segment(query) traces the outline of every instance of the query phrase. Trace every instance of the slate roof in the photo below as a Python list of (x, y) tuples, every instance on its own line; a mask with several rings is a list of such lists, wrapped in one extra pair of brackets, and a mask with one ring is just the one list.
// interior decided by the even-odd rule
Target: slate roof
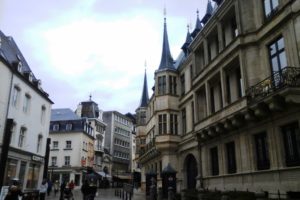
[(190, 32), (189, 33), (189, 28), (188, 28), (186, 37), (186, 41), (185, 42), (181, 48), (187, 56), (188, 53), (188, 47), (191, 43), (192, 42), (192, 38)]
[(210, 0), (208, 0), (206, 12), (205, 16), (204, 16), (201, 21), (203, 24), (207, 24), (206, 23), (210, 18), (212, 15), (214, 10), (212, 4)]
[(59, 121), (76, 120), (80, 120), (81, 118), (76, 115), (71, 109), (67, 108), (61, 108), (59, 109), (52, 109), (51, 112), (51, 121)]
[(198, 32), (202, 30), (203, 27), (202, 26), (201, 22), (199, 18), (199, 12), (197, 9), (197, 17), (196, 21), (195, 28), (191, 34), (192, 37), (195, 38)]
[[(1, 54), (1, 55), (6, 62), (12, 66), (17, 62), (21, 62), (22, 64), (22, 72), (28, 72), (26, 73), (32, 72), (32, 71), (29, 66), (18, 47), (14, 40), (11, 36), (5, 36), (3, 32), (1, 31), (0, 30), (1, 44), (0, 48)], [(33, 80), (37, 80), (35, 76), (33, 74)]]
[(158, 70), (167, 69), (175, 69), (174, 66), (174, 62), (170, 52), (170, 50), (168, 38), (167, 29), (166, 18), (164, 18), (164, 23), (163, 40), (162, 53), (160, 65)]
[[(36, 91), (44, 97), (50, 102), (53, 103), (49, 98), (49, 94), (44, 91), (40, 86), (40, 80), (36, 78), (29, 66), (20, 50), (14, 40), (11, 36), (6, 36), (0, 29), (0, 60), (6, 64), (14, 73), (19, 75), (24, 81)], [(16, 70), (20, 67), (20, 71)], [(33, 80), (29, 80), (29, 77), (33, 78), (31, 79)]]
[(141, 98), (139, 107), (147, 107), (149, 100), (148, 89), (147, 82), (146, 69), (145, 71), (144, 78), (143, 89)]

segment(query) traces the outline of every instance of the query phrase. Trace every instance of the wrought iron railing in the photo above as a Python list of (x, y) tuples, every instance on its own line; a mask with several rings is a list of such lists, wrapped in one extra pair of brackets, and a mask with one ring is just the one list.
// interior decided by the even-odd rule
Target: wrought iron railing
[(299, 87), (300, 85), (300, 68), (296, 67), (286, 67), (281, 70), (273, 73), (271, 76), (252, 86), (246, 90), (246, 94), (250, 103), (257, 102), (266, 97), (283, 88), (288, 87)]

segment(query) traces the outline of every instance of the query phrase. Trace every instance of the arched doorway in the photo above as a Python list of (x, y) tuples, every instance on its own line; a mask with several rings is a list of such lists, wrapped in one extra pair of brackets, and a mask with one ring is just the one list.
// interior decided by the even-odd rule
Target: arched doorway
[(198, 175), (197, 163), (195, 157), (191, 154), (189, 154), (186, 158), (185, 160), (186, 178), (187, 189), (195, 189), (196, 187), (196, 182), (197, 182), (196, 178)]

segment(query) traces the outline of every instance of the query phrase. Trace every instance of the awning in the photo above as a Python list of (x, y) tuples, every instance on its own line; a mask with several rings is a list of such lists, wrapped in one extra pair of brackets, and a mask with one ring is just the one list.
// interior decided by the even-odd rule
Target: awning
[(103, 173), (105, 172), (99, 171), (101, 172), (97, 172), (100, 176), (108, 178), (110, 178), (112, 177), (108, 174)]
[(123, 179), (124, 180), (128, 180), (132, 179), (132, 176), (130, 175), (117, 175), (119, 176), (114, 175), (115, 178)]

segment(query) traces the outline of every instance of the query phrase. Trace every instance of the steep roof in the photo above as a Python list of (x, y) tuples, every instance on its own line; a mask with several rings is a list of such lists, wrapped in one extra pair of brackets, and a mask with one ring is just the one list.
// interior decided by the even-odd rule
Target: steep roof
[[(21, 67), (22, 72), (30, 73), (31, 72), (32, 74), (32, 72), (28, 64), (25, 59), (14, 40), (11, 36), (5, 36), (5, 34), (0, 30), (1, 45), (0, 48), (1, 54), (0, 56), (3, 57), (4, 60), (12, 66), (17, 62), (21, 62), (22, 64), (22, 69)], [(37, 80), (33, 73), (32, 76), (33, 74), (33, 80)]]
[(51, 112), (51, 121), (60, 121), (73, 120), (77, 120), (82, 119), (76, 115), (71, 109), (67, 108), (61, 108), (59, 109), (52, 109)]
[(184, 52), (186, 56), (188, 53), (188, 47), (191, 43), (192, 42), (192, 38), (190, 33), (189, 30), (189, 26), (188, 26), (186, 38), (186, 40), (182, 47), (181, 48)]
[(199, 17), (199, 10), (197, 10), (197, 17), (196, 21), (195, 28), (191, 34), (192, 37), (195, 38), (198, 32), (202, 29), (202, 25), (200, 20)]
[(159, 66), (159, 70), (164, 69), (174, 69), (174, 62), (170, 52), (170, 50), (168, 38), (167, 29), (166, 18), (164, 18), (164, 24), (163, 39), (162, 52), (161, 61)]
[(139, 107), (147, 107), (149, 101), (148, 90), (147, 82), (146, 69), (145, 71), (144, 78), (143, 89), (141, 98), (140, 102)]
[(203, 24), (207, 24), (206, 23), (212, 15), (213, 13), (213, 8), (212, 4), (210, 0), (208, 0), (206, 12), (205, 16), (204, 16), (201, 21)]

